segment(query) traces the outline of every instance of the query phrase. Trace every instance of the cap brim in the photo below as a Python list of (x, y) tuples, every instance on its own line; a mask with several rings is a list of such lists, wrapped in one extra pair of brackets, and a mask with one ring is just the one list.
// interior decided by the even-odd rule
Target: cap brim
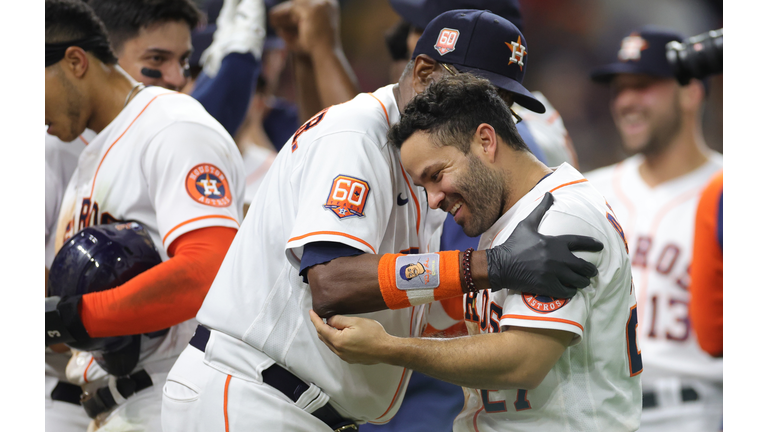
[(457, 64), (453, 64), (459, 71), (468, 73), (488, 79), (491, 83), (498, 87), (509, 91), (515, 95), (515, 103), (531, 111), (542, 114), (546, 111), (545, 106), (530, 93), (524, 86), (514, 79), (498, 74), (484, 70), (465, 66)]
[(642, 67), (640, 65), (632, 63), (614, 63), (594, 69), (590, 74), (592, 81), (603, 84), (609, 84), (615, 75), (624, 73), (629, 74), (642, 74), (655, 76), (665, 78), (672, 78), (673, 75)]

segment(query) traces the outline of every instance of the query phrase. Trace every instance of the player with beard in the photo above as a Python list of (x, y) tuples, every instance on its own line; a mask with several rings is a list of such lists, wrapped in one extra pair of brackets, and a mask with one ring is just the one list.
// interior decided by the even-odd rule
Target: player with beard
[(719, 431), (722, 414), (722, 359), (712, 358), (700, 348), (689, 322), (689, 277), (693, 246), (695, 212), (702, 192), (711, 177), (722, 168), (722, 155), (707, 149), (702, 130), (702, 114), (706, 93), (705, 83), (694, 79), (685, 87), (677, 83), (665, 55), (665, 45), (672, 40), (681, 41), (682, 36), (674, 32), (646, 26), (622, 39), (617, 62), (597, 69), (592, 74), (592, 80), (611, 86), (610, 109), (626, 152), (633, 155), (622, 162), (585, 174), (592, 184), (604, 194), (624, 228), (632, 261), (632, 272), (638, 297), (639, 337), (642, 345), (644, 365), (642, 431)]
[[(578, 254), (598, 266), (598, 274), (590, 280), (590, 285), (569, 300), (529, 294), (523, 285), (513, 285), (502, 291), (483, 290), (465, 295), (465, 319), (470, 337), (442, 338), (413, 338), (391, 336), (378, 322), (362, 317), (332, 316), (325, 324), (313, 310), (309, 313), (319, 336), (333, 352), (349, 363), (372, 364), (383, 363), (405, 367), (464, 387), (466, 404), (452, 425), (454, 431), (636, 430), (640, 421), (642, 359), (635, 341), (636, 301), (632, 287), (629, 257), (620, 226), (602, 195), (566, 162), (553, 170), (536, 159), (517, 133), (510, 112), (487, 80), (464, 74), (435, 82), (407, 105), (399, 123), (388, 132), (389, 143), (400, 150), (401, 162), (416, 184), (426, 189), (430, 207), (448, 210), (468, 235), (482, 234), (478, 247), (487, 248), (504, 241), (512, 233), (532, 224), (522, 219), (542, 213), (541, 205), (554, 204), (540, 223), (534, 222), (539, 230), (550, 233), (595, 236), (606, 246), (602, 252)], [(472, 282), (471, 268), (465, 265), (465, 278)]]

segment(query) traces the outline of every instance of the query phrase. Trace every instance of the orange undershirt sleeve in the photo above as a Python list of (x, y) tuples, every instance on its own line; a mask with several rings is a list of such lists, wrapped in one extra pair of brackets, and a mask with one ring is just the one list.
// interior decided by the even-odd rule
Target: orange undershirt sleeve
[(80, 304), (80, 317), (90, 337), (104, 337), (147, 333), (164, 329), (195, 317), (238, 230), (228, 227), (207, 227), (188, 232), (177, 238), (168, 249), (170, 259), (140, 274), (121, 286), (108, 290), (84, 295)]
[(723, 188), (723, 177), (722, 172), (712, 180), (702, 194), (696, 215), (693, 254), (691, 265), (690, 300), (689, 312), (692, 326), (697, 335), (699, 344), (703, 350), (713, 356), (723, 356), (723, 253), (717, 237), (717, 224), (720, 198)]

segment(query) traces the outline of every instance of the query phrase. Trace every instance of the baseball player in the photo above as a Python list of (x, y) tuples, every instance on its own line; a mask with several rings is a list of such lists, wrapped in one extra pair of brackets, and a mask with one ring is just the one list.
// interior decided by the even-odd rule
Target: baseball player
[[(417, 56), (399, 82), (322, 111), (302, 126), (282, 149), (254, 199), (264, 205), (251, 208), (197, 316), (200, 326), (168, 376), (163, 398), (163, 425), (166, 431), (251, 430), (255, 424), (265, 430), (356, 430), (356, 424), (368, 421), (385, 422), (396, 413), (411, 372), (401, 367), (347, 365), (324, 348), (306, 314), (311, 308), (326, 316), (344, 311), (377, 318), (394, 334), (404, 336), (419, 335), (424, 325), (423, 304), (445, 297), (460, 296), (467, 286), (461, 281), (457, 251), (432, 254), (436, 275), (410, 280), (411, 290), (400, 290), (395, 282), (397, 261), (421, 262), (422, 255), (405, 255), (410, 252), (435, 252), (444, 213), (428, 210), (426, 198), (403, 169), (394, 149), (386, 145), (386, 131), (399, 120), (401, 107), (432, 82), (450, 73), (427, 54)], [(555, 273), (575, 286), (585, 286), (595, 268), (571, 255), (566, 245), (574, 239), (580, 248), (602, 248), (593, 240), (543, 237), (529, 229), (501, 247), (473, 254), (474, 285), (500, 288), (517, 282), (554, 295), (558, 283), (549, 264), (558, 263)], [(525, 103), (533, 102), (521, 85), (519, 72), (507, 72), (514, 84), (506, 86)], [(470, 33), (476, 17), (451, 16), (451, 23)], [(483, 37), (453, 40), (455, 50), (469, 51), (469, 40), (484, 45)]]
[[(66, 142), (74, 139), (88, 127), (98, 134), (84, 150), (63, 196), (56, 232), (57, 248), (83, 227), (117, 221), (133, 220), (143, 223), (155, 243), (164, 262), (124, 284), (107, 291), (60, 299), (46, 298), (46, 346), (57, 343), (80, 342), (89, 338), (151, 333), (171, 328), (148, 346), (138, 366), (147, 372), (154, 384), (138, 393), (136, 399), (128, 397), (108, 414), (100, 426), (136, 423), (147, 430), (159, 430), (160, 385), (180, 350), (191, 336), (194, 325), (192, 321), (241, 220), (243, 186), (242, 161), (230, 136), (199, 104), (187, 96), (158, 87), (145, 88), (123, 72), (111, 51), (104, 27), (87, 4), (72, 0), (47, 0), (46, 5), (46, 121), (49, 133)], [(154, 408), (131, 406), (134, 400), (144, 399), (142, 393), (155, 395)]]
[(721, 425), (723, 362), (702, 351), (690, 326), (688, 308), (690, 297), (688, 292), (695, 212), (699, 197), (708, 180), (722, 168), (722, 156), (706, 148), (701, 127), (702, 109), (706, 91), (702, 82), (694, 80), (684, 87), (678, 84), (666, 59), (665, 45), (672, 40), (682, 41), (681, 34), (654, 27), (644, 27), (627, 35), (621, 42), (617, 62), (595, 69), (592, 74), (592, 80), (611, 86), (610, 108), (625, 150), (634, 155), (617, 164), (599, 169), (586, 175), (613, 207), (624, 228), (632, 260), (632, 271), (638, 299), (638, 329), (644, 360), (642, 431), (715, 431)]
[[(454, 423), (453, 431), (637, 430), (640, 421), (642, 360), (635, 336), (637, 314), (628, 254), (621, 227), (603, 197), (567, 162), (552, 170), (535, 158), (528, 150), (515, 128), (508, 105), (492, 92), (490, 82), (465, 74), (440, 80), (412, 100), (399, 121), (389, 132), (390, 144), (400, 149), (402, 164), (417, 184), (426, 187), (430, 208), (450, 211), (469, 236), (481, 232), (480, 248), (491, 248), (504, 242), (512, 232), (531, 224), (550, 234), (576, 234), (594, 236), (606, 246), (600, 253), (578, 253), (598, 267), (598, 274), (570, 300), (530, 294), (521, 285), (511, 290), (469, 292), (465, 297), (465, 318), (471, 337), (441, 339), (392, 337), (379, 324), (369, 319), (335, 316), (324, 323), (315, 312), (309, 312), (319, 337), (341, 358), (351, 363), (374, 364), (381, 362), (413, 369), (465, 387), (466, 404)], [(469, 268), (464, 277), (471, 282), (474, 276)], [(463, 257), (466, 261), (474, 254), (469, 248)], [(551, 204), (548, 214), (540, 218)]]
[(699, 344), (704, 351), (715, 357), (722, 357), (723, 353), (723, 171), (713, 177), (704, 190), (697, 208), (694, 231), (694, 241), (691, 261), (690, 304), (691, 325), (697, 335)]

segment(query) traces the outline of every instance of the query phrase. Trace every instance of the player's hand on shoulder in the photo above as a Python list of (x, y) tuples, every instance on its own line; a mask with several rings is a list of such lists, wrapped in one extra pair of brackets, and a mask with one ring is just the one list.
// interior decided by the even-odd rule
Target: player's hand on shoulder
[(492, 291), (507, 288), (555, 298), (572, 298), (576, 293), (578, 288), (584, 288), (590, 284), (590, 278), (596, 276), (598, 271), (595, 265), (573, 255), (572, 251), (584, 251), (597, 252), (603, 250), (603, 244), (594, 238), (576, 235), (549, 236), (538, 233), (538, 227), (544, 215), (554, 202), (552, 194), (547, 192), (538, 206), (524, 220), (520, 222), (508, 239), (504, 243), (486, 251), (488, 266), (488, 276)]
[(318, 337), (323, 342), (337, 355), (348, 363), (369, 365), (381, 363), (381, 355), (387, 351), (387, 340), (391, 337), (379, 322), (369, 319), (337, 315), (330, 318), (325, 323), (314, 311), (309, 310), (310, 317), (317, 331)]

